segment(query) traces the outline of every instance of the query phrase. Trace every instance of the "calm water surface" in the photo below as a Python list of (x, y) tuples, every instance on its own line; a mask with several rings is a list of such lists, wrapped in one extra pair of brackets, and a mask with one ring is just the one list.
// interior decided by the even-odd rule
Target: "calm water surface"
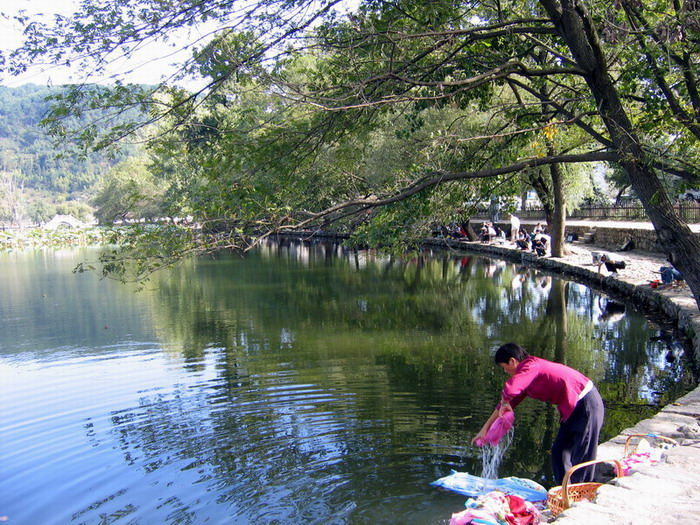
[[(408, 261), (391, 260), (366, 252), (350, 252), (328, 244), (272, 243), (244, 257), (230, 254), (186, 263), (173, 272), (155, 276), (145, 291), (71, 271), (77, 261), (96, 257), (94, 250), (40, 251), (0, 254), (0, 426), (0, 516), (17, 525), (84, 523), (368, 524), (387, 523), (439, 524), (461, 508), (465, 498), (434, 489), (429, 483), (453, 469), (481, 473), (480, 452), (468, 444), (494, 406), (505, 375), (492, 362), (492, 351), (502, 342), (517, 341), (545, 358), (560, 360), (583, 371), (597, 382), (607, 406), (605, 439), (649, 415), (694, 385), (683, 347), (672, 334), (628, 305), (621, 306), (581, 285), (496, 260), (428, 253)], [(559, 423), (554, 408), (528, 399), (517, 410), (515, 438), (499, 474), (529, 477), (549, 486), (549, 448)]]

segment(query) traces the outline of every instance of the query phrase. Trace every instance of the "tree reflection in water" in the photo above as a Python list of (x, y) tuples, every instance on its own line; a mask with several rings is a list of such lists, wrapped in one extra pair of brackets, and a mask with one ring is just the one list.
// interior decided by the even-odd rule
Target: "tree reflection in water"
[[(537, 355), (576, 367), (595, 381), (608, 406), (603, 438), (611, 437), (690, 389), (694, 384), (681, 342), (666, 328), (624, 302), (624, 313), (607, 297), (580, 285), (514, 263), (428, 250), (407, 258), (387, 257), (371, 251), (349, 250), (335, 244), (284, 239), (265, 243), (258, 251), (191, 260), (169, 273), (157, 274), (148, 289), (136, 295), (119, 285), (80, 277), (79, 286), (58, 274), (30, 273), (27, 263), (5, 267), (3, 286), (12, 291), (0, 306), (7, 328), (0, 336), (0, 365), (12, 367), (14, 382), (0, 384), (6, 428), (3, 445), (13, 452), (11, 462), (4, 462), (0, 493), (18, 495), (4, 500), (3, 512), (25, 523), (97, 522), (125, 518), (146, 523), (282, 523), (384, 523), (433, 523), (462, 507), (464, 499), (435, 490), (428, 483), (455, 470), (481, 473), (481, 456), (469, 442), (495, 404), (506, 376), (493, 364), (492, 351), (505, 341), (516, 341)], [(551, 476), (548, 454), (558, 423), (554, 407), (526, 400), (517, 410), (514, 441), (501, 466), (501, 474), (528, 477), (547, 485)], [(41, 297), (42, 289), (61, 290), (47, 314), (15, 327), (23, 312), (43, 312), (49, 303), (29, 304), (29, 297)], [(54, 489), (67, 471), (78, 482)], [(41, 272), (52, 271), (57, 261), (47, 260)], [(44, 345), (42, 352), (20, 350)]]

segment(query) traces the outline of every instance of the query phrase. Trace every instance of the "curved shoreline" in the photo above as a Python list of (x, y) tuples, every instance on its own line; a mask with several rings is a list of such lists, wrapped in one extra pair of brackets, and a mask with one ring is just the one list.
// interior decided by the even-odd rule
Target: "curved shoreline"
[(428, 239), (426, 245), (497, 257), (521, 263), (534, 268), (538, 268), (575, 278), (597, 289), (628, 298), (634, 302), (650, 309), (661, 310), (691, 342), (693, 347), (693, 359), (696, 369), (700, 368), (700, 311), (695, 300), (687, 287), (673, 288), (652, 288), (649, 283), (657, 277), (654, 272), (665, 262), (662, 256), (656, 254), (632, 252), (625, 252), (618, 256), (627, 262), (628, 267), (635, 267), (635, 272), (620, 271), (620, 276), (616, 277), (599, 273), (597, 265), (592, 264), (593, 252), (604, 251), (610, 253), (614, 251), (595, 246), (576, 245), (572, 247), (573, 255), (557, 258), (548, 256), (539, 257), (529, 252), (523, 252), (507, 244), (485, 244), (478, 242), (457, 241), (441, 239)]
[[(595, 503), (581, 502), (561, 514), (555, 521), (564, 525), (643, 525), (655, 523), (672, 523), (676, 525), (697, 525), (700, 505), (700, 385), (694, 390), (660, 410), (655, 416), (641, 421), (612, 439), (600, 445), (598, 455), (602, 459), (618, 459), (624, 457), (624, 443), (630, 434), (658, 434), (676, 439), (681, 445), (667, 451), (665, 460), (654, 466), (642, 466), (626, 477), (613, 480), (600, 488)], [(601, 274), (593, 261), (593, 251), (615, 252), (602, 247), (575, 245), (573, 255), (560, 258), (539, 257), (527, 252), (522, 252), (507, 244), (488, 244), (440, 239), (429, 239), (425, 245), (491, 256), (518, 262), (577, 279), (595, 288), (625, 297), (648, 308), (661, 310), (692, 343), (695, 368), (700, 368), (700, 311), (688, 288), (651, 288), (650, 282), (665, 261), (662, 255), (634, 252), (615, 254), (635, 267), (633, 272), (621, 271), (620, 277)]]

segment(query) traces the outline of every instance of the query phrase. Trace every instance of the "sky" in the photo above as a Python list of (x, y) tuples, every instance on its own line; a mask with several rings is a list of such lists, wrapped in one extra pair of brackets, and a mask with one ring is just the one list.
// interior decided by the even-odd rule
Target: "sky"
[[(70, 14), (77, 3), (75, 0), (0, 0), (0, 13), (11, 16), (17, 14), (24, 9), (28, 15), (34, 15), (38, 13), (51, 14)], [(16, 79), (0, 72), (0, 84), (9, 87), (15, 87), (27, 83), (45, 84), (50, 83), (58, 84), (65, 83), (69, 77), (69, 71), (52, 68), (38, 68)], [(0, 48), (4, 51), (13, 49), (21, 45), (22, 41), (21, 27), (6, 17), (0, 17)]]
[[(131, 60), (113, 62), (109, 67), (110, 73), (127, 82), (146, 84), (157, 84), (176, 70), (171, 64), (175, 62), (182, 62), (191, 55), (189, 51), (173, 54), (173, 49), (163, 44), (149, 44)], [(0, 0), (0, 13), (11, 16), (23, 11), (30, 16), (42, 16), (50, 22), (54, 14), (71, 15), (79, 5), (79, 0)], [(49, 66), (36, 66), (26, 73), (14, 78), (0, 72), (0, 86), (16, 87), (29, 83), (44, 85), (58, 85), (83, 81), (75, 72), (65, 67)], [(22, 44), (22, 30), (20, 25), (5, 17), (0, 16), (0, 50), (12, 50)], [(210, 25), (199, 28), (200, 33), (189, 33), (181, 37), (191, 41), (205, 39), (214, 27)], [(348, 10), (355, 10), (360, 0), (345, 0), (341, 5)], [(92, 77), (91, 82), (108, 84), (114, 81), (109, 77)], [(194, 90), (203, 82), (192, 81), (179, 84)]]
[[(126, 81), (136, 83), (154, 84), (159, 82), (163, 76), (167, 76), (175, 70), (170, 64), (178, 59), (178, 55), (173, 55), (171, 47), (152, 45), (147, 47), (134, 58), (128, 61), (117, 61), (110, 65), (110, 74), (119, 76)], [(0, 13), (11, 16), (23, 11), (28, 15), (49, 20), (56, 14), (71, 15), (79, 4), (79, 0), (0, 0)], [(57, 85), (80, 82), (82, 78), (76, 75), (76, 71), (65, 67), (49, 66), (36, 66), (26, 73), (16, 77), (0, 73), (0, 85), (8, 87), (16, 87), (29, 83), (44, 85)], [(0, 49), (5, 51), (14, 49), (22, 44), (22, 30), (20, 25), (5, 17), (0, 17)], [(110, 83), (114, 80), (109, 77), (93, 77), (90, 82)]]

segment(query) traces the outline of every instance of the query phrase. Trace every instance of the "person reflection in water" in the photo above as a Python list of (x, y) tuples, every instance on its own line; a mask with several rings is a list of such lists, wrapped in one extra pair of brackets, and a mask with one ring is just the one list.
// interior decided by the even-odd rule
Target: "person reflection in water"
[[(557, 485), (561, 484), (565, 472), (574, 465), (596, 459), (599, 437), (604, 418), (604, 406), (601, 396), (591, 380), (578, 371), (565, 365), (532, 356), (522, 347), (514, 343), (506, 343), (497, 350), (494, 357), (495, 361), (510, 377), (505, 383), (500, 401), (493, 412), (477, 435), (472, 440), (472, 444), (485, 436), (492, 423), (500, 416), (514, 409), (526, 396), (556, 405), (561, 417), (561, 424), (552, 448), (552, 462), (554, 478)], [(572, 483), (593, 481), (595, 473), (595, 465), (575, 470), (571, 479)]]

